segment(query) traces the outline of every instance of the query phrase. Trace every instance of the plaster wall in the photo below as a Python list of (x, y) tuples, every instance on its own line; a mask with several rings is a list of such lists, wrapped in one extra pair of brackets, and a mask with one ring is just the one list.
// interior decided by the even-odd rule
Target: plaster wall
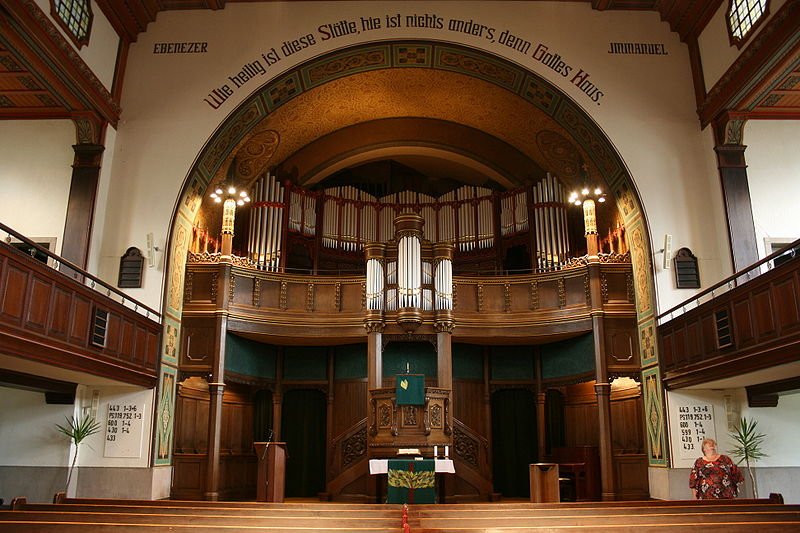
[(59, 253), (61, 249), (74, 155), (71, 145), (75, 143), (75, 129), (73, 123), (67, 120), (48, 120), (44, 121), (4, 121), (0, 133), (0, 179), (3, 189), (0, 199), (0, 221), (25, 236), (39, 238), (57, 238), (54, 252)]
[(747, 146), (745, 154), (758, 248), (760, 257), (768, 255), (765, 249), (765, 239), (778, 239), (795, 240), (800, 238), (800, 219), (797, 215), (797, 198), (800, 198), (800, 156), (795, 143), (787, 140), (800, 138), (800, 121), (759, 121), (751, 120), (745, 124), (744, 142)]
[[(595, 11), (583, 3), (501, 2), (434, 3), (340, 2), (315, 4), (303, 3), (231, 4), (224, 11), (163, 12), (131, 48), (122, 105), (124, 110), (117, 140), (101, 256), (112, 257), (111, 248), (136, 241), (151, 231), (159, 238), (165, 238), (176, 198), (197, 154), (235, 106), (263, 84), (311, 57), (345, 46), (377, 40), (419, 38), (456, 42), (506, 57), (554, 83), (586, 110), (605, 132), (626, 163), (643, 200), (653, 242), (662, 240), (665, 233), (676, 235), (676, 244), (687, 245), (705, 261), (704, 283), (720, 279), (731, 272), (726, 242), (719, 239), (725, 227), (710, 133), (698, 129), (687, 49), (655, 13)], [(266, 69), (266, 73), (236, 89), (216, 110), (204, 101), (212, 90), (232, 82), (228, 79), (269, 49), (308, 34), (317, 35), (316, 44), (283, 58)], [(360, 23), (362, 17), (384, 21), (387, 14), (435, 14), (445, 20), (445, 29), (385, 27), (321, 41), (319, 26), (347, 19)], [(596, 102), (565, 77), (531, 56), (539, 44), (558, 54), (577, 71), (584, 70), (604, 95)], [(447, 30), (448, 19), (470, 20), (496, 29), (495, 37), (505, 30), (531, 42), (531, 50), (526, 54), (486, 38)], [(608, 53), (610, 41), (664, 43), (667, 56), (621, 55)], [(158, 42), (208, 42), (206, 54), (154, 54)], [(139, 298), (152, 307), (160, 306), (163, 271), (149, 272)], [(658, 286), (661, 309), (688, 296), (686, 292), (676, 293), (665, 277)], [(242, 42), (240, 35), (258, 36)]]
[(51, 0), (35, 0), (36, 3), (54, 24), (58, 30), (102, 83), (107, 90), (111, 91), (115, 69), (118, 46), (120, 39), (102, 11), (94, 1), (90, 2), (93, 15), (93, 21), (88, 44), (79, 48), (75, 45), (73, 41), (51, 14)]
[(767, 17), (748, 39), (741, 50), (736, 46), (731, 44), (727, 26), (727, 13), (730, 2), (724, 1), (698, 38), (698, 42), (703, 69), (706, 92), (710, 92), (711, 88), (716, 84), (734, 62), (744, 48), (750, 45), (758, 34), (762, 31), (767, 21), (785, 4), (786, 0), (770, 0), (769, 5), (769, 12)]

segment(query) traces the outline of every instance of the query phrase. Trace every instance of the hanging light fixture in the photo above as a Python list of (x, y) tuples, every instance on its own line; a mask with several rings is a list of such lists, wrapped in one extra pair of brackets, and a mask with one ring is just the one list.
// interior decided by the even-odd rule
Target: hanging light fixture
[(252, 201), (247, 191), (243, 190), (239, 190), (232, 184), (219, 184), (212, 192), (210, 196), (214, 201), (216, 203), (221, 203), (225, 200), (230, 199), (234, 200), (237, 205), (241, 206)]

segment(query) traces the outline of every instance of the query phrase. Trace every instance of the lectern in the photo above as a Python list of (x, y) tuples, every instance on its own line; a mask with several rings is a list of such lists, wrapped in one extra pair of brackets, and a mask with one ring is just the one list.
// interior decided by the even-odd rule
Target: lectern
[(254, 446), (258, 461), (257, 486), (257, 501), (264, 502), (284, 502), (286, 447), (286, 442), (255, 442)]

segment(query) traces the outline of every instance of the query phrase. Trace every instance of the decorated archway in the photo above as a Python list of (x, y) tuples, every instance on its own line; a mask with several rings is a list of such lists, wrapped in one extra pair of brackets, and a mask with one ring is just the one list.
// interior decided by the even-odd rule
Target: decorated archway
[(554, 85), (516, 64), (483, 51), (447, 43), (428, 41), (395, 41), (352, 46), (312, 59), (265, 83), (230, 114), (213, 133), (187, 175), (172, 218), (163, 311), (164, 328), (154, 464), (170, 464), (175, 392), (187, 249), (208, 188), (232, 173), (241, 181), (254, 180), (267, 169), (278, 169), (300, 185), (316, 183), (350, 162), (375, 160), (388, 152), (417, 155), (427, 153), (457, 163), (466, 171), (480, 171), (508, 187), (535, 178), (548, 169), (570, 186), (587, 179), (605, 184), (626, 227), (633, 265), (650, 466), (666, 465), (663, 407), (656, 346), (654, 291), (649, 232), (632, 177), (614, 146), (588, 113)]

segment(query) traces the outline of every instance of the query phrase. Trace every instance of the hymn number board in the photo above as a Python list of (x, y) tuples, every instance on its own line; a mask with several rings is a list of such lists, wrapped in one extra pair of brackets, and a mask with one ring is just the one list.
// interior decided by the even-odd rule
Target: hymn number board
[(106, 423), (104, 457), (137, 458), (141, 457), (141, 452), (144, 417), (144, 405), (138, 405), (134, 403), (119, 402), (108, 404)]
[(695, 459), (702, 454), (701, 445), (703, 440), (707, 438), (715, 439), (713, 405), (704, 403), (686, 403), (678, 406), (678, 427), (680, 438), (680, 458), (685, 459)]

